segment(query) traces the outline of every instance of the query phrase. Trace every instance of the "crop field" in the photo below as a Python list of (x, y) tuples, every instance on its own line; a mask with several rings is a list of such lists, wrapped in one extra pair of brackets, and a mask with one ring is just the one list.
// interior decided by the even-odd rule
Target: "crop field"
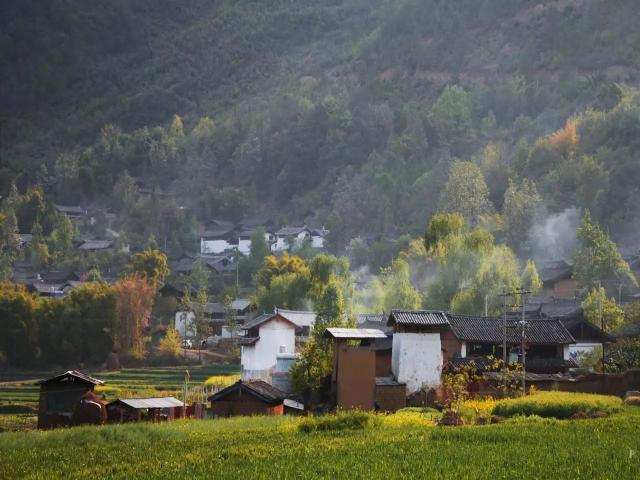
[(408, 412), (380, 417), (374, 422), (367, 422), (358, 427), (347, 423), (342, 430), (336, 421), (334, 429), (306, 431), (299, 426), (306, 420), (294, 417), (249, 417), (221, 420), (191, 420), (160, 424), (135, 424), (100, 427), (84, 427), (45, 432), (4, 433), (0, 435), (0, 478), (112, 478), (119, 479), (142, 478), (279, 478), (448, 478), (463, 479), (532, 478), (596, 478), (635, 479), (640, 477), (640, 407), (623, 407), (622, 411), (610, 417), (585, 420), (564, 420), (521, 417), (486, 426), (436, 427), (431, 420), (424, 421), (420, 413)]
[[(120, 397), (135, 397), (166, 396), (179, 394), (184, 380), (185, 369), (189, 370), (191, 387), (204, 384), (210, 378), (216, 385), (228, 383), (236, 379), (240, 367), (236, 365), (213, 365), (207, 366), (126, 368), (119, 371), (109, 372), (91, 372), (90, 374), (104, 381), (105, 385), (96, 388), (96, 392), (108, 400)], [(30, 372), (28, 373), (0, 373), (0, 431), (9, 430), (23, 430), (35, 427), (36, 417), (27, 413), (30, 408), (33, 412), (37, 407), (39, 388), (34, 384), (37, 380), (60, 372)]]

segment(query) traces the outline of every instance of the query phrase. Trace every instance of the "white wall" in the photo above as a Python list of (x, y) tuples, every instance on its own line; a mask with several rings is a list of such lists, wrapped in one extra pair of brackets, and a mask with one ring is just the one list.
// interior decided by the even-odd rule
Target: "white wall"
[(424, 387), (435, 387), (441, 383), (441, 373), (443, 360), (439, 333), (395, 333), (393, 337), (392, 354), (392, 371), (397, 381), (406, 383), (408, 394), (414, 393)]
[(565, 353), (564, 358), (566, 361), (570, 357), (576, 358), (581, 353), (585, 354), (591, 352), (594, 348), (598, 347), (602, 347), (602, 343), (577, 343), (568, 345), (568, 353), (565, 346)]
[(201, 237), (201, 254), (216, 254), (221, 253), (233, 247), (225, 240), (221, 239), (211, 240), (207, 240)]
[(276, 366), (277, 356), (280, 351), (280, 346), (284, 345), (287, 353), (295, 353), (295, 327), (290, 323), (276, 318), (263, 324), (259, 329), (259, 339), (254, 345), (248, 346), (243, 346), (241, 352), (241, 362), (243, 371), (267, 371)]
[(239, 239), (238, 242), (238, 251), (244, 255), (249, 255), (251, 247), (251, 239)]
[(316, 235), (312, 236), (312, 247), (321, 249), (324, 248), (324, 237), (318, 236), (319, 235)]
[(193, 325), (193, 323), (195, 316), (193, 312), (175, 312), (175, 320), (174, 327), (181, 336), (186, 337), (194, 337), (195, 333), (192, 328), (188, 328), (189, 325)]

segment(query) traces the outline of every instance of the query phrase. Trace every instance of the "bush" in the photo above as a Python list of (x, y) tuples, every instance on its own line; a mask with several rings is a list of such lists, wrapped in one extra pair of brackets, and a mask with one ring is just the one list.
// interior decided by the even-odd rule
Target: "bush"
[(318, 431), (359, 430), (379, 425), (381, 421), (375, 414), (359, 411), (343, 411), (335, 414), (310, 417), (303, 419), (298, 426), (299, 431), (307, 433)]
[(622, 403), (621, 398), (610, 396), (580, 393), (560, 392), (540, 392), (533, 395), (518, 398), (502, 400), (496, 403), (492, 413), (504, 417), (512, 417), (518, 415), (528, 416), (535, 415), (542, 417), (548, 417), (566, 419), (579, 412), (589, 414), (597, 412), (615, 413), (620, 410)]
[(626, 404), (624, 405), (640, 406), (640, 396), (629, 396), (631, 397), (626, 398), (624, 402)]

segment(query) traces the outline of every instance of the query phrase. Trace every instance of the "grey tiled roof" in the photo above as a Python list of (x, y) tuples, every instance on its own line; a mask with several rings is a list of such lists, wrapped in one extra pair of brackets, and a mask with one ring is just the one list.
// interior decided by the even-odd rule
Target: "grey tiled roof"
[(387, 324), (390, 325), (397, 324), (402, 325), (425, 326), (445, 326), (449, 324), (446, 314), (441, 311), (413, 310), (407, 310), (393, 309), (390, 314)]
[[(503, 319), (498, 317), (482, 317), (452, 314), (446, 314), (454, 334), (459, 340), (476, 342), (499, 343), (503, 341), (504, 333)], [(559, 320), (533, 320), (529, 319), (526, 323), (525, 336), (528, 342), (532, 344), (569, 344), (575, 342), (574, 338)], [(520, 343), (522, 338), (522, 328), (519, 320), (509, 317), (507, 321), (506, 337), (508, 343)]]
[(234, 384), (224, 389), (209, 397), (208, 398), (209, 401), (217, 401), (238, 390), (248, 393), (267, 403), (278, 403), (283, 401), (286, 396), (283, 392), (269, 384), (261, 380), (252, 380), (244, 381), (240, 380)]

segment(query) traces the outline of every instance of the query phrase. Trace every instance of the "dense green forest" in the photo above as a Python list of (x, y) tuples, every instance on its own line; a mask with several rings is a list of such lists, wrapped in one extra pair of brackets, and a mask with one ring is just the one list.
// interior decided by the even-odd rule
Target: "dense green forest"
[[(196, 226), (215, 216), (235, 220), (258, 213), (296, 224), (308, 218), (330, 229), (330, 248), (341, 253), (357, 235), (394, 238), (421, 234), (435, 212), (460, 211), (471, 226), (482, 225), (524, 257), (533, 254), (531, 228), (554, 214), (587, 208), (623, 250), (636, 250), (640, 221), (640, 110), (639, 81), (640, 11), (633, 0), (459, 0), (346, 0), (252, 1), (156, 0), (85, 2), (77, 0), (29, 1), (10, 0), (0, 4), (0, 194), (8, 195), (14, 180), (21, 193), (39, 184), (49, 200), (65, 204), (108, 207), (118, 215), (116, 228), (140, 246), (152, 234), (176, 247), (195, 251)], [(152, 196), (140, 196), (141, 184), (152, 190)]]

